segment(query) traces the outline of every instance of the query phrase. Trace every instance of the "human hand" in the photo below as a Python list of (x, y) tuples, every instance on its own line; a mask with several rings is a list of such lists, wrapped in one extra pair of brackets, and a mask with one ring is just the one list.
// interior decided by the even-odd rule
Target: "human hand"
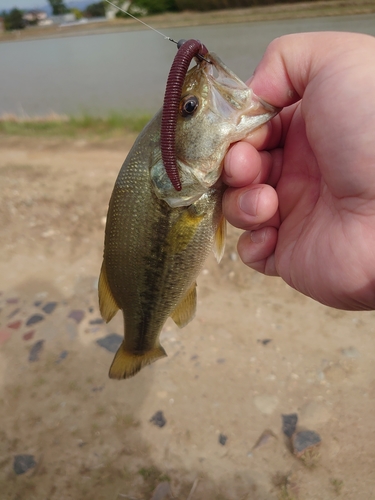
[(238, 251), (245, 264), (265, 274), (281, 276), (289, 285), (324, 304), (343, 309), (375, 309), (375, 38), (358, 34), (328, 32), (290, 35), (276, 39), (269, 46), (250, 83), (255, 93), (271, 104), (285, 108), (271, 122), (254, 133), (245, 141), (233, 145), (225, 158), (223, 178), (228, 185), (223, 202), (224, 214), (231, 224), (245, 230), (238, 241)]

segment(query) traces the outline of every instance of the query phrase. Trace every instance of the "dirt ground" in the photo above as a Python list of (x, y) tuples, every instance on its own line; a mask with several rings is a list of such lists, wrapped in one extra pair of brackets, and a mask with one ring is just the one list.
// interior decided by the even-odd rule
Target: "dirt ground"
[[(129, 146), (128, 140), (97, 141), (52, 139), (1, 138), (0, 144), (0, 423), (0, 498), (17, 500), (84, 500), (151, 499), (210, 500), (375, 499), (375, 428), (374, 417), (375, 383), (375, 313), (348, 313), (324, 307), (288, 288), (280, 279), (265, 277), (246, 268), (236, 256), (237, 231), (230, 227), (225, 257), (219, 266), (212, 255), (198, 281), (198, 309), (196, 319), (181, 331), (170, 320), (162, 332), (162, 344), (169, 355), (128, 381), (114, 381), (106, 377), (113, 355), (97, 342), (111, 334), (122, 335), (122, 318), (118, 314), (108, 326), (101, 322), (97, 302), (97, 280), (101, 262), (105, 217), (112, 186)], [(282, 433), (282, 414), (298, 413), (298, 428), (316, 431), (322, 443), (299, 459), (293, 455), (289, 439)], [(157, 411), (160, 417), (150, 421)]]

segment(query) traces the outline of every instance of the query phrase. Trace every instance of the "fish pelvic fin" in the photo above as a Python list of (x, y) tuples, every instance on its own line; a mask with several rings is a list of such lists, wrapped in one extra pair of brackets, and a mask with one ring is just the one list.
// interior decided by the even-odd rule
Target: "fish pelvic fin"
[(195, 281), (189, 289), (183, 298), (179, 302), (171, 315), (171, 317), (176, 324), (181, 328), (185, 326), (194, 318), (196, 310), (197, 297), (196, 292), (196, 287), (197, 285)]
[(226, 240), (226, 220), (224, 216), (222, 216), (215, 235), (213, 250), (215, 256), (218, 263), (220, 262), (223, 256), (225, 248)]
[(112, 319), (119, 309), (119, 307), (116, 302), (111, 291), (108, 281), (104, 261), (103, 262), (100, 274), (98, 286), (99, 300), (99, 306), (101, 314), (104, 320), (108, 323)]
[(130, 352), (126, 349), (124, 341), (121, 345), (116, 353), (109, 371), (109, 377), (112, 379), (126, 379), (131, 377), (138, 373), (142, 368), (167, 355), (163, 347), (159, 344), (152, 349), (140, 355), (138, 355)]

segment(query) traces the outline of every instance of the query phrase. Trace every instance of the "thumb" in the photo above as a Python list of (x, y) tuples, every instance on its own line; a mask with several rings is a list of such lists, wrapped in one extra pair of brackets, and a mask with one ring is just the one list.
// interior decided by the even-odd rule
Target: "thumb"
[(363, 41), (364, 35), (352, 33), (330, 32), (318, 32), (287, 35), (276, 39), (271, 42), (249, 83), (255, 94), (277, 107), (284, 107), (292, 104), (301, 99), (309, 82), (323, 69), (335, 64), (338, 55), (342, 55), (344, 51), (353, 50), (353, 47), (359, 47)]

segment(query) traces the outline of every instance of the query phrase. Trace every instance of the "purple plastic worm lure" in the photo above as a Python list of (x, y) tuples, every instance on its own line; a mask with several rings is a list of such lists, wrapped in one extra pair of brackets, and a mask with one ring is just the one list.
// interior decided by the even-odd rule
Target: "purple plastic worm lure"
[(175, 190), (180, 191), (182, 187), (177, 167), (175, 147), (177, 118), (178, 117), (181, 94), (184, 81), (187, 72), (191, 61), (195, 57), (203, 58), (208, 52), (207, 48), (198, 40), (191, 39), (186, 41), (181, 39), (178, 43), (178, 51), (175, 57), (170, 70), (167, 81), (162, 113), (161, 130), (161, 151), (164, 167), (169, 178)]

